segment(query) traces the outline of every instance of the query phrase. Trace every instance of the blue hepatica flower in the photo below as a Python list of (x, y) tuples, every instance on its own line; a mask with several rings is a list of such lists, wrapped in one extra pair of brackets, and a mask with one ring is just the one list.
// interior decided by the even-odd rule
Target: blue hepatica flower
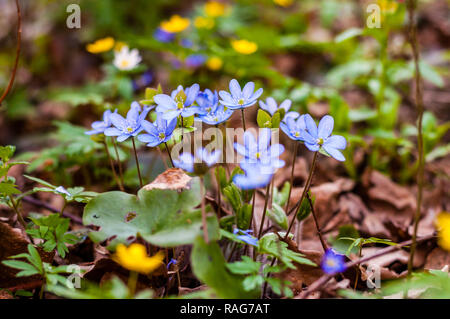
[[(105, 130), (111, 126), (111, 121), (110, 117), (112, 113), (111, 110), (106, 110), (103, 114), (103, 120), (101, 121), (96, 121), (91, 124), (91, 126), (93, 130), (89, 131), (86, 131), (85, 134), (90, 135), (99, 134), (104, 133)], [(114, 113), (117, 113), (117, 109), (116, 109)]]
[(280, 127), (283, 131), (290, 139), (299, 141), (303, 141), (302, 136), (301, 138), (302, 132), (302, 131), (306, 130), (305, 115), (302, 115), (295, 119), (292, 117), (288, 117), (285, 121), (280, 123)]
[(145, 107), (141, 113), (141, 106), (137, 102), (133, 102), (130, 109), (127, 114), (126, 118), (124, 118), (120, 115), (115, 113), (111, 114), (110, 117), (113, 127), (108, 128), (103, 132), (107, 136), (118, 136), (116, 141), (120, 142), (124, 141), (130, 137), (137, 136), (143, 129), (141, 125), (142, 122), (153, 107)]
[(204, 55), (200, 54), (191, 54), (193, 55), (189, 55), (185, 60), (185, 63), (187, 67), (191, 68), (195, 68), (199, 67), (205, 63), (206, 59)]
[[(194, 164), (201, 164), (202, 166), (206, 166), (206, 170), (216, 164), (220, 160), (221, 154), (221, 150), (215, 150), (210, 153), (204, 148), (200, 147), (195, 151), (195, 157), (189, 153), (183, 153), (179, 156), (178, 160), (173, 160), (174, 166), (175, 166), (184, 170), (191, 173), (194, 173)], [(205, 170), (201, 170), (203, 174)]]
[(331, 136), (334, 124), (334, 120), (332, 116), (327, 115), (322, 118), (319, 123), (318, 128), (310, 115), (306, 113), (305, 118), (306, 130), (301, 132), (301, 136), (304, 141), (307, 148), (312, 151), (317, 151), (322, 148), (324, 150), (331, 156), (337, 160), (341, 161), (345, 161), (345, 158), (339, 150), (345, 149), (346, 145), (346, 140), (343, 136), (337, 135)]
[(144, 143), (148, 143), (147, 146), (154, 147), (162, 143), (169, 141), (176, 126), (178, 120), (174, 119), (170, 121), (163, 119), (161, 114), (159, 113), (155, 122), (151, 123), (145, 120), (141, 124), (143, 128), (148, 134), (142, 134), (138, 135), (138, 140)]
[(214, 91), (214, 94), (211, 90), (207, 89), (206, 88), (203, 92), (199, 92), (196, 98), (196, 101), (199, 107), (198, 114), (205, 114), (215, 112), (219, 104), (219, 101), (217, 91)]
[(254, 93), (255, 85), (253, 82), (248, 82), (242, 90), (237, 80), (236, 79), (232, 79), (229, 84), (230, 93), (225, 91), (220, 91), (219, 94), (222, 99), (220, 102), (223, 105), (231, 109), (242, 109), (254, 105), (263, 92), (262, 87), (255, 92)]
[(157, 104), (156, 112), (163, 113), (162, 117), (167, 120), (171, 120), (181, 115), (183, 117), (188, 117), (193, 115), (198, 112), (199, 108), (192, 105), (197, 97), (199, 90), (199, 84), (193, 84), (192, 86), (184, 89), (181, 85), (175, 90), (171, 93), (171, 96), (164, 94), (159, 94), (155, 95), (154, 100)]
[(230, 109), (225, 109), (224, 105), (219, 105), (215, 111), (207, 113), (203, 115), (198, 115), (198, 119), (207, 124), (212, 125), (217, 125), (224, 122), (230, 118), (234, 111)]
[(244, 175), (240, 174), (234, 176), (233, 183), (243, 190), (247, 190), (261, 188), (267, 186), (270, 182), (273, 176), (274, 168), (269, 166), (265, 166), (259, 163), (249, 163), (243, 162), (239, 165), (243, 170), (245, 174)]
[(332, 249), (327, 249), (322, 259), (321, 266), (322, 270), (326, 273), (329, 274), (333, 274), (337, 273), (342, 272), (346, 269), (345, 263), (345, 259), (344, 255), (338, 254)]
[(284, 109), (286, 113), (287, 113), (290, 108), (292, 103), (289, 99), (284, 100), (278, 107), (277, 103), (274, 98), (270, 97), (268, 97), (265, 102), (260, 100), (259, 102), (260, 108), (268, 112), (272, 117), (276, 111), (280, 109)]
[(284, 152), (284, 146), (280, 144), (275, 144), (270, 146), (271, 134), (271, 129), (267, 128), (261, 128), (258, 138), (258, 141), (256, 141), (252, 133), (248, 130), (244, 133), (244, 145), (236, 143), (234, 145), (236, 150), (240, 155), (244, 156), (244, 162), (253, 163), (258, 163), (265, 167), (271, 167), (274, 169), (280, 168), (284, 166), (285, 162), (278, 157)]
[(250, 230), (244, 230), (246, 231), (236, 228), (235, 228), (233, 232), (235, 235), (240, 234), (236, 237), (240, 240), (250, 245), (254, 246), (258, 246), (258, 239), (249, 234), (253, 232), (253, 231), (249, 229)]
[(167, 43), (173, 41), (174, 37), (175, 37), (174, 33), (167, 32), (160, 28), (157, 28), (154, 33), (153, 35), (156, 40), (163, 43)]

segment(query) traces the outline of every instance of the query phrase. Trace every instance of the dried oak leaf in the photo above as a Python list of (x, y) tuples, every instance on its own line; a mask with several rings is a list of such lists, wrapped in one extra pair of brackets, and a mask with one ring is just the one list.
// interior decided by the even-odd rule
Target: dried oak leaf
[(181, 191), (189, 188), (189, 184), (192, 179), (191, 177), (184, 173), (184, 171), (178, 168), (170, 168), (161, 174), (157, 176), (155, 180), (151, 183), (146, 185), (143, 187), (145, 190), (160, 189), (165, 189)]
[[(15, 276), (20, 270), (8, 267), (1, 262), (8, 259), (8, 257), (23, 253), (27, 253), (27, 246), (29, 243), (23, 235), (20, 230), (12, 228), (12, 227), (5, 223), (0, 222), (0, 283), (0, 288), (7, 288), (13, 291), (20, 289), (29, 289), (39, 287), (41, 284), (41, 280), (40, 276), (17, 277)], [(37, 247), (38, 251), (41, 257), (44, 262), (51, 263), (54, 256), (54, 252), (44, 252), (41, 248)]]

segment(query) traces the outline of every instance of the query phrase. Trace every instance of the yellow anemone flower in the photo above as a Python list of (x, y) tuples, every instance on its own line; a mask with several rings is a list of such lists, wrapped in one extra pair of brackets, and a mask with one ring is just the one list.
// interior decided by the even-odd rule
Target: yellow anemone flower
[(274, 2), (275, 3), (283, 7), (287, 7), (291, 5), (293, 2), (293, 0), (273, 0)]
[(215, 17), (219, 17), (225, 15), (228, 10), (229, 6), (227, 4), (216, 1), (209, 1), (204, 5), (204, 9), (207, 16), (215, 18)]
[(165, 31), (171, 33), (175, 33), (180, 32), (186, 29), (190, 25), (190, 21), (188, 18), (184, 18), (178, 15), (174, 15), (168, 20), (162, 21), (160, 27)]
[(194, 21), (194, 25), (195, 27), (200, 29), (201, 28), (210, 29), (214, 27), (215, 23), (213, 19), (199, 16), (200, 17), (196, 17)]
[(112, 256), (114, 260), (126, 269), (144, 274), (148, 274), (160, 267), (165, 256), (163, 252), (159, 251), (155, 256), (149, 257), (147, 254), (145, 246), (137, 243), (133, 243), (128, 247), (122, 244), (117, 245), (116, 254)]
[(215, 71), (220, 70), (223, 64), (223, 63), (222, 59), (218, 57), (212, 57), (207, 60), (206, 64), (209, 69)]
[(439, 238), (438, 243), (441, 247), (449, 251), (450, 251), (450, 213), (442, 213), (437, 216), (436, 222), (436, 226), (438, 230), (439, 234)]
[(235, 51), (239, 53), (244, 54), (246, 55), (251, 54), (257, 51), (258, 47), (256, 43), (243, 39), (241, 40), (232, 40), (231, 43), (232, 46)]
[(86, 45), (86, 50), (91, 53), (95, 54), (105, 52), (111, 50), (114, 46), (115, 40), (111, 37), (107, 37), (105, 38), (99, 39), (93, 43), (91, 43)]

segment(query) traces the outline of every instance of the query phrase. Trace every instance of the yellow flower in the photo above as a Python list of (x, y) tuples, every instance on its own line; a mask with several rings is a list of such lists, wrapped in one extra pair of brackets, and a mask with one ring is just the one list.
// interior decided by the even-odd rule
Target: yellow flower
[(113, 38), (111, 37), (107, 37), (98, 40), (93, 43), (89, 44), (86, 45), (86, 50), (91, 53), (95, 54), (105, 52), (111, 50), (113, 47), (115, 42)]
[(450, 213), (442, 213), (437, 216), (436, 222), (436, 226), (438, 230), (439, 234), (439, 238), (438, 243), (441, 247), (449, 251), (450, 251)]
[(120, 243), (117, 247), (116, 253), (113, 257), (113, 259), (122, 266), (127, 269), (144, 274), (148, 274), (159, 268), (165, 255), (161, 250), (155, 255), (151, 257), (148, 257), (145, 246), (137, 243), (133, 243), (128, 247)]
[(209, 69), (215, 71), (220, 70), (223, 64), (223, 63), (222, 59), (218, 57), (212, 57), (207, 60), (206, 64)]
[(204, 8), (206, 15), (213, 18), (222, 16), (228, 11), (229, 7), (227, 4), (221, 3), (217, 1), (208, 1), (204, 6)]
[(165, 31), (171, 33), (175, 33), (180, 32), (186, 29), (190, 25), (190, 21), (188, 18), (184, 18), (178, 15), (174, 15), (168, 20), (162, 21), (160, 27)]
[(275, 3), (281, 6), (286, 7), (290, 6), (293, 2), (293, 0), (273, 0)]
[(243, 54), (247, 54), (245, 55), (251, 54), (257, 51), (258, 47), (256, 43), (243, 39), (241, 40), (232, 40), (231, 42), (232, 46), (236, 52)]
[(380, 7), (381, 12), (384, 14), (388, 13), (389, 14), (393, 13), (397, 10), (398, 6), (398, 4), (396, 1), (388, 0), (378, 0), (378, 4)]
[(197, 28), (203, 28), (210, 29), (214, 27), (215, 23), (213, 19), (199, 16), (194, 21), (194, 26)]

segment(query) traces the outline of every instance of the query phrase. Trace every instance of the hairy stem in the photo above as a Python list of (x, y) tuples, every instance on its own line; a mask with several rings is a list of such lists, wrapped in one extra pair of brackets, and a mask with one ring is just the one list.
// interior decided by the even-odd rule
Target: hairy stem
[[(310, 170), (309, 175), (306, 182), (300, 199), (294, 206), (291, 210), (291, 211), (295, 211), (299, 205), (301, 205), (302, 202), (304, 198), (310, 187), (313, 175), (315, 168), (318, 152), (319, 151), (315, 151)], [(296, 219), (296, 212), (292, 217), (291, 221), (285, 236), (284, 239), (288, 239), (287, 238), (294, 223)], [(288, 216), (289, 214), (291, 212), (288, 212)]]
[(287, 199), (285, 210), (285, 212), (289, 212), (288, 211), (290, 200), (291, 194), (293, 187), (294, 173), (296, 158), (297, 153), (298, 149), (298, 142), (295, 142), (294, 151), (293, 150), (292, 166), (290, 180), (290, 187)]
[(121, 162), (119, 154), (117, 145), (115, 140), (112, 136), (111, 138), (114, 148), (117, 159), (117, 161), (119, 169), (119, 174), (120, 178), (121, 186), (120, 185), (122, 192), (123, 190), (124, 184), (123, 173), (122, 162)]
[(202, 220), (202, 224), (204, 239), (205, 243), (209, 244), (208, 232), (207, 227), (207, 223), (205, 207), (205, 193), (206, 191), (204, 185), (204, 179), (202, 175), (200, 178), (200, 186), (202, 195), (201, 196), (201, 208)]
[(19, 2), (20, 1), (16, 0), (17, 14), (17, 38), (16, 55), (10, 79), (8, 85), (3, 93), (0, 97), (0, 106), (12, 88), (15, 78), (17, 70), (19, 59), (21, 48), (21, 35), (22, 31), (21, 26), (21, 12)]
[(242, 123), (244, 131), (246, 131), (246, 125), (245, 116), (245, 112), (243, 108), (241, 109), (242, 119)]
[(422, 122), (424, 108), (423, 103), (421, 81), (421, 76), (419, 66), (419, 51), (417, 37), (417, 28), (414, 19), (415, 8), (417, 4), (417, 0), (408, 0), (407, 4), (409, 19), (409, 40), (412, 48), (415, 68), (415, 99), (418, 116), (417, 117), (418, 133), (417, 137), (418, 149), (418, 162), (417, 181), (418, 189), (416, 203), (416, 210), (414, 218), (414, 228), (410, 253), (408, 264), (408, 275), (410, 275), (413, 269), (413, 261), (417, 243), (417, 233), (421, 212), (422, 199), (424, 179), (424, 156), (423, 145)]
[(173, 161), (173, 159), (172, 159), (170, 151), (168, 146), (166, 142), (164, 143), (165, 145), (165, 147), (171, 163), (172, 167), (175, 167)]
[(103, 143), (105, 151), (109, 160), (111, 169), (112, 172), (117, 185), (118, 185), (121, 191), (124, 191), (123, 186), (118, 177), (115, 169), (113, 160), (111, 156), (105, 140)]
[(134, 153), (135, 161), (136, 161), (137, 171), (139, 179), (141, 189), (143, 187), (143, 183), (141, 175), (139, 163), (137, 155), (136, 147), (135, 144), (134, 137), (132, 137), (132, 141)]
[(316, 215), (315, 212), (314, 206), (310, 197), (309, 193), (306, 193), (306, 196), (309, 203), (311, 209), (311, 213), (313, 217), (317, 232), (322, 246), (324, 251), (325, 251), (329, 248), (328, 247), (322, 235), (321, 230), (319, 226), (318, 220)]
[(269, 201), (270, 193), (269, 195), (270, 189), (270, 184), (269, 182), (266, 188), (265, 199), (265, 201), (264, 206), (262, 219), (261, 221), (260, 228), (258, 234), (258, 240), (261, 237), (263, 228), (266, 215), (268, 203)]

